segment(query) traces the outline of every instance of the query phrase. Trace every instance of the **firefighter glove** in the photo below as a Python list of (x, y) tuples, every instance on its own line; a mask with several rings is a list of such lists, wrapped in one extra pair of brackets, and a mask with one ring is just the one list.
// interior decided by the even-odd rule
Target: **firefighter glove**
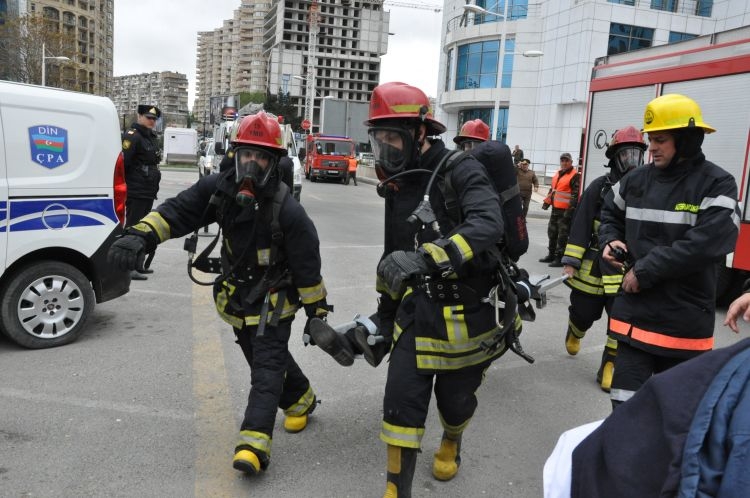
[(381, 278), (392, 294), (401, 294), (406, 281), (417, 275), (423, 275), (432, 272), (435, 268), (428, 259), (427, 255), (421, 252), (408, 252), (399, 250), (389, 254), (382, 260), (378, 266), (377, 273)]
[(549, 209), (550, 205), (549, 203), (544, 202), (541, 207), (544, 211), (545, 210)]
[(327, 303), (325, 299), (320, 300), (309, 304), (305, 304), (304, 307), (307, 318), (303, 332), (303, 341), (305, 345), (312, 344), (310, 345), (315, 345), (315, 343), (312, 339), (310, 333), (310, 324), (312, 319), (317, 318), (325, 321), (329, 311), (332, 309)]
[(126, 234), (115, 241), (109, 249), (107, 258), (110, 264), (114, 265), (118, 269), (122, 271), (134, 270), (137, 268), (142, 268), (146, 253), (147, 242), (143, 236), (132, 234)]

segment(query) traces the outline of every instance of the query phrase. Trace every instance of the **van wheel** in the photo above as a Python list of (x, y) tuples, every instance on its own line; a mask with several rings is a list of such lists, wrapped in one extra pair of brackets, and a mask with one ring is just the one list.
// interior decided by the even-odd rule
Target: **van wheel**
[(0, 290), (0, 327), (10, 339), (22, 346), (32, 349), (39, 349), (60, 346), (74, 341), (80, 334), (95, 304), (95, 294), (87, 277), (76, 268), (66, 263), (50, 261), (43, 261), (26, 265), (15, 272)]

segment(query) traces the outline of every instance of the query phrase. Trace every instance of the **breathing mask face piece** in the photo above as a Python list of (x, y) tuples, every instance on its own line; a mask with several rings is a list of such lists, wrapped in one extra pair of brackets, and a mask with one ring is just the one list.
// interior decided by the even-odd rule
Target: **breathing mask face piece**
[(474, 140), (468, 139), (470, 140), (465, 140), (458, 145), (458, 148), (463, 151), (471, 151), (474, 147), (478, 145), (483, 142), (478, 140)]
[(615, 153), (615, 164), (621, 174), (623, 174), (639, 166), (643, 165), (644, 157), (644, 152), (642, 148), (635, 146), (628, 147), (623, 147)]
[(374, 127), (369, 129), (369, 138), (375, 160), (376, 171), (379, 177), (382, 175), (385, 179), (406, 169), (412, 154), (413, 145), (414, 140), (409, 130), (397, 127)]
[(235, 149), (235, 158), (236, 182), (240, 185), (236, 196), (236, 200), (239, 205), (246, 206), (252, 204), (256, 198), (268, 184), (273, 175), (278, 163), (278, 157), (266, 150), (258, 147), (246, 146), (240, 146)]

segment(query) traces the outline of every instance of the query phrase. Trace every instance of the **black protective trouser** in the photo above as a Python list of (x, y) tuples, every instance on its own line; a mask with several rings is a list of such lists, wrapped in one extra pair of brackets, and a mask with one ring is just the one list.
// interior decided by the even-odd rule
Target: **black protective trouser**
[(632, 346), (626, 342), (618, 341), (617, 353), (610, 395), (613, 407), (625, 401), (643, 385), (653, 375), (667, 370), (689, 359), (663, 356), (647, 352)]
[(568, 239), (572, 218), (571, 213), (566, 216), (566, 209), (552, 207), (548, 226), (548, 237), (549, 243), (548, 247), (549, 253), (559, 259), (563, 256)]
[(310, 387), (309, 381), (295, 361), (288, 349), (288, 344), (291, 328), (291, 321), (284, 321), (276, 327), (266, 326), (263, 336), (257, 337), (257, 326), (248, 326), (241, 329), (234, 329), (237, 340), (250, 367), (251, 379), (251, 386), (248, 398), (248, 403), (240, 430), (247, 430), (260, 432), (271, 437), (278, 408), (286, 409), (300, 400)]
[(384, 401), (384, 422), (398, 427), (410, 429), (424, 429), (434, 381), (434, 389), (437, 407), (444, 423), (452, 427), (462, 426), (474, 415), (478, 402), (475, 394), (483, 380), (487, 364), (434, 374), (420, 373), (417, 369), (414, 329), (409, 327), (400, 335), (390, 354)]
[(129, 227), (136, 224), (151, 211), (154, 203), (154, 199), (142, 198), (132, 198), (128, 197), (126, 200), (126, 217), (125, 226)]
[(585, 333), (594, 323), (601, 318), (605, 309), (609, 315), (614, 297), (610, 295), (594, 295), (583, 292), (576, 289), (571, 289), (570, 295), (569, 320), (575, 327), (577, 331)]

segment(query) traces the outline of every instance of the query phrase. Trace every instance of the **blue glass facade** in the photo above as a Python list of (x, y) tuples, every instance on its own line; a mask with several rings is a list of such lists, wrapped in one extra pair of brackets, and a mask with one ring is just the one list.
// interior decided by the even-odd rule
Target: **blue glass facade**
[[(476, 119), (480, 119), (484, 122), (489, 124), (491, 131), (493, 127), (493, 120), (494, 108), (474, 108), (472, 109), (464, 109), (458, 112), (458, 130), (465, 122)], [(496, 139), (505, 143), (507, 135), (509, 110), (506, 106), (499, 108), (499, 117), (497, 126), (495, 126), (496, 130)]]
[[(500, 40), (493, 40), (462, 45), (457, 48), (457, 61), (455, 90), (477, 88), (496, 88), (498, 84), (498, 67)], [(505, 51), (501, 73), (501, 88), (509, 88), (512, 82), (513, 54), (515, 47), (515, 39), (506, 37)]]

